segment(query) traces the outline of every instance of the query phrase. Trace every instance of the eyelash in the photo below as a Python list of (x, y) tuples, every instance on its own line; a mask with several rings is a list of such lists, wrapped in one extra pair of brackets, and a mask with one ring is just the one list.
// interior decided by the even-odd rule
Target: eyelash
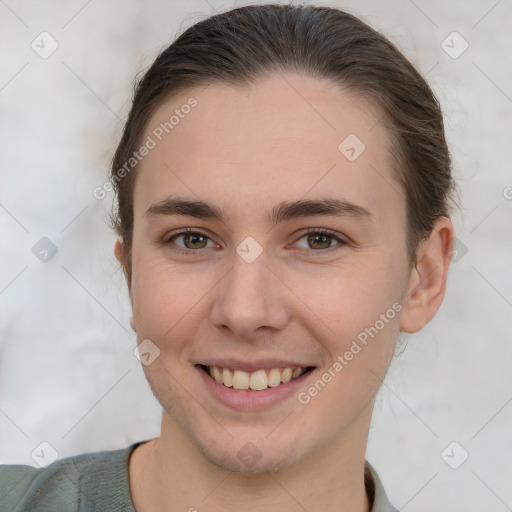
[[(320, 256), (324, 254), (340, 248), (348, 244), (348, 242), (339, 237), (332, 231), (324, 229), (309, 228), (307, 232), (303, 233), (301, 237), (297, 241), (311, 234), (322, 235), (328, 236), (338, 242), (335, 246), (324, 249), (320, 249), (316, 250), (312, 249), (299, 249), (303, 252), (312, 253)], [(164, 238), (163, 243), (164, 245), (168, 245), (176, 238), (185, 234), (197, 234), (203, 236), (209, 240), (212, 240), (207, 234), (199, 230), (192, 228), (187, 228)], [(189, 255), (202, 252), (202, 249), (184, 249), (174, 244), (173, 250), (179, 253)]]

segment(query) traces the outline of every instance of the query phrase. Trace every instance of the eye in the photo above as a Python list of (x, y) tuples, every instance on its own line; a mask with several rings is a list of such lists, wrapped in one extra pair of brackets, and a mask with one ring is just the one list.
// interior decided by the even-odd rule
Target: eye
[[(307, 247), (303, 248), (309, 252), (326, 252), (338, 246), (346, 245), (347, 242), (329, 230), (321, 229), (309, 229), (306, 234), (302, 236), (299, 240), (306, 239)], [(339, 242), (332, 246), (333, 240)]]
[[(179, 253), (190, 254), (195, 252), (198, 253), (200, 249), (205, 249), (213, 245), (208, 246), (208, 240), (215, 246), (208, 235), (202, 232), (191, 228), (187, 228), (166, 237), (163, 241), (163, 245), (173, 245), (172, 249)], [(311, 228), (298, 240), (306, 239), (306, 247), (299, 248), (310, 253), (324, 253), (328, 251), (333, 250), (338, 246), (342, 246), (348, 243), (330, 230)], [(182, 239), (183, 246), (176, 244), (174, 241)], [(333, 239), (337, 242), (333, 247), (332, 243)]]
[[(167, 237), (163, 240), (164, 245), (172, 244), (175, 251), (188, 254), (192, 252), (197, 252), (197, 250), (207, 248), (207, 241), (211, 239), (203, 232), (189, 228), (181, 231), (171, 236)], [(184, 246), (177, 245), (174, 241), (181, 238), (183, 241)]]

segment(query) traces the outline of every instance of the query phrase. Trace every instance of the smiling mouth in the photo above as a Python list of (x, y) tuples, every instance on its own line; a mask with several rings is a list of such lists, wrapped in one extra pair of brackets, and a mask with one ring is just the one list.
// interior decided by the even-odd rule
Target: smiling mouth
[(270, 387), (276, 387), (289, 382), (298, 378), (314, 369), (314, 366), (302, 367), (295, 367), (264, 369), (260, 369), (253, 372), (248, 372), (213, 366), (197, 365), (220, 385), (237, 390), (256, 391), (262, 391)]

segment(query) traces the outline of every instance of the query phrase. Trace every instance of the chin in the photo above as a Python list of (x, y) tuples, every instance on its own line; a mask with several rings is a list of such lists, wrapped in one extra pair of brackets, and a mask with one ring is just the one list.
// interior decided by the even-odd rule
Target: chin
[(276, 472), (291, 467), (307, 454), (307, 440), (301, 438), (300, 429), (294, 429), (292, 425), (282, 428), (276, 428), (276, 424), (270, 425), (228, 427), (229, 435), (222, 429), (202, 429), (206, 425), (197, 423), (189, 433), (190, 438), (204, 458), (222, 469), (243, 474), (260, 474)]
[[(270, 451), (266, 449), (260, 450), (252, 443), (248, 443), (240, 449), (230, 447), (222, 451), (211, 447), (206, 447), (198, 444), (198, 448), (201, 453), (208, 461), (222, 469), (227, 471), (250, 475), (259, 475), (277, 472), (293, 465), (296, 460), (297, 456), (296, 452), (287, 454), (282, 451), (278, 453), (274, 450)], [(290, 447), (290, 452), (293, 452)]]
[(297, 439), (289, 430), (284, 433), (275, 431), (269, 435), (273, 427), (252, 427), (212, 428), (211, 422), (203, 422), (198, 417), (196, 421), (184, 421), (181, 416), (182, 429), (200, 454), (208, 461), (221, 469), (242, 474), (262, 474), (276, 472), (290, 467), (299, 461), (305, 449), (303, 440)]

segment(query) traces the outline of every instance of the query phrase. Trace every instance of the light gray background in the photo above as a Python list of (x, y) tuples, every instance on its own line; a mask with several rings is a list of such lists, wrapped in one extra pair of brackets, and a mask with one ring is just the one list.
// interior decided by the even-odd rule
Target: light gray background
[[(30, 454), (44, 441), (50, 443), (60, 458), (84, 452), (122, 448), (135, 441), (155, 437), (159, 433), (160, 411), (133, 352), (136, 339), (129, 326), (130, 307), (125, 283), (113, 255), (114, 235), (106, 225), (113, 194), (100, 201), (93, 197), (92, 190), (103, 183), (130, 104), (133, 77), (183, 30), (206, 15), (248, 2), (99, 1), (47, 2), (0, 0), (1, 71), (0, 76), (1, 155), (0, 222), (1, 229), (0, 304), (0, 462), (36, 465)], [(510, 327), (512, 292), (510, 218), (512, 202), (511, 149), (512, 80), (510, 63), (512, 2), (508, 1), (374, 1), (321, 2), (351, 10), (391, 38), (427, 77), (442, 103), (464, 211), (454, 218), (462, 250), (452, 267), (445, 301), (436, 318), (419, 334), (407, 337), (405, 351), (396, 357), (377, 400), (367, 455), (380, 474), (391, 501), (401, 510), (504, 511), (512, 508), (512, 378)], [(30, 46), (43, 30), (49, 32), (60, 47), (44, 60)], [(442, 41), (456, 30), (470, 46), (455, 60), (442, 49)], [(35, 257), (31, 249), (44, 236), (57, 245), (58, 253), (45, 264)], [(447, 453), (456, 461), (465, 448), (470, 457), (457, 469), (452, 469), (440, 455), (453, 440), (463, 446)], [(447, 42), (460, 50), (460, 38)]]

